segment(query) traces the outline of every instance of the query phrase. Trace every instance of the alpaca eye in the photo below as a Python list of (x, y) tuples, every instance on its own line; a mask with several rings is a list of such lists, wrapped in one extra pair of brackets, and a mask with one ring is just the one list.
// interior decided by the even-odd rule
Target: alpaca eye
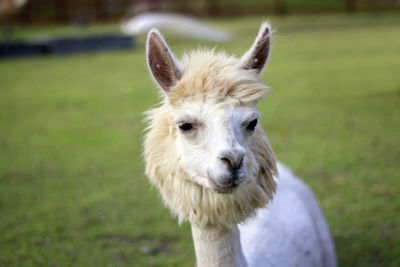
[(254, 131), (255, 128), (257, 124), (258, 120), (256, 119), (252, 121), (246, 126), (246, 129), (250, 131)]
[(193, 129), (193, 125), (190, 123), (181, 123), (177, 126), (184, 132), (187, 132)]

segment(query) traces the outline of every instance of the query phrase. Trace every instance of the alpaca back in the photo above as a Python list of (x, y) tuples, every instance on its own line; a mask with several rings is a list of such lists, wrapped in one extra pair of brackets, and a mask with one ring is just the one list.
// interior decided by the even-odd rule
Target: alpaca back
[(282, 164), (278, 164), (279, 178), (276, 179), (277, 185), (277, 192), (269, 206), (258, 210), (257, 215), (249, 219), (239, 226), (243, 251), (249, 266), (336, 266), (336, 259), (335, 252), (331, 235), (323, 214), (311, 190), (286, 167)]

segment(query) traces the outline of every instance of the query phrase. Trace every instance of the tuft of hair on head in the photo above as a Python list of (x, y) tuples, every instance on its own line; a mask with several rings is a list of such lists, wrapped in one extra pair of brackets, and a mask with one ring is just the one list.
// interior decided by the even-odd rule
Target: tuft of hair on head
[[(272, 33), (271, 28), (268, 22), (263, 22), (255, 39), (249, 50), (239, 59), (225, 55), (225, 53), (213, 50), (199, 49), (194, 52), (187, 53), (183, 59), (183, 68), (170, 49), (160, 32), (156, 29), (152, 29), (148, 34), (146, 48), (147, 60), (147, 64), (153, 79), (169, 99), (179, 97), (183, 95), (186, 96), (201, 92), (209, 95), (229, 96), (222, 90), (216, 90), (212, 92), (211, 88), (194, 88), (181, 83), (183, 76), (183, 72), (185, 72), (185, 81), (193, 83), (194, 79), (202, 81), (205, 86), (207, 81), (214, 81), (213, 88), (216, 82), (228, 88), (231, 93), (241, 93), (236, 95), (246, 95), (243, 90), (230, 90), (240, 87), (239, 85), (244, 85), (249, 91), (260, 92), (256, 95), (262, 96), (267, 90), (266, 86), (258, 82), (257, 77), (253, 76), (249, 73), (246, 74), (243, 70), (253, 70), (255, 74), (260, 75), (268, 62), (271, 46), (271, 37)], [(179, 94), (170, 94), (178, 85), (183, 85), (175, 91), (179, 91)], [(224, 85), (220, 82), (225, 79)], [(254, 87), (259, 87), (255, 91)]]

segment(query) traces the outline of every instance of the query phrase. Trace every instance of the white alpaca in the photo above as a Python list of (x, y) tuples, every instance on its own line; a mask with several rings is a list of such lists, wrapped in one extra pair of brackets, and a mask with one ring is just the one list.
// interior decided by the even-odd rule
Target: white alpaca
[(164, 97), (160, 106), (148, 112), (149, 130), (144, 143), (144, 155), (146, 163), (146, 174), (152, 183), (159, 189), (164, 202), (181, 221), (188, 220), (191, 224), (198, 267), (232, 266), (336, 266), (336, 258), (331, 236), (323, 215), (310, 189), (291, 173), (288, 168), (275, 162), (275, 157), (259, 122), (260, 115), (255, 106), (269, 88), (260, 81), (260, 74), (266, 64), (270, 49), (270, 26), (264, 22), (252, 47), (239, 59), (215, 51), (199, 50), (186, 54), (180, 63), (176, 60), (165, 41), (157, 30), (150, 31), (147, 41), (147, 62), (152, 76), (162, 90)]

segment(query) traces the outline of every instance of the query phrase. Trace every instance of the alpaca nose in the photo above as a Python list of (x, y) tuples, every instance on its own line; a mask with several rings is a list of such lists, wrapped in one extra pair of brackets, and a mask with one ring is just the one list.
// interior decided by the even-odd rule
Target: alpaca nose
[(224, 164), (230, 169), (236, 170), (241, 168), (243, 163), (244, 155), (245, 157), (245, 152), (241, 151), (229, 152), (231, 151), (225, 151), (219, 155), (219, 158), (222, 162)]

